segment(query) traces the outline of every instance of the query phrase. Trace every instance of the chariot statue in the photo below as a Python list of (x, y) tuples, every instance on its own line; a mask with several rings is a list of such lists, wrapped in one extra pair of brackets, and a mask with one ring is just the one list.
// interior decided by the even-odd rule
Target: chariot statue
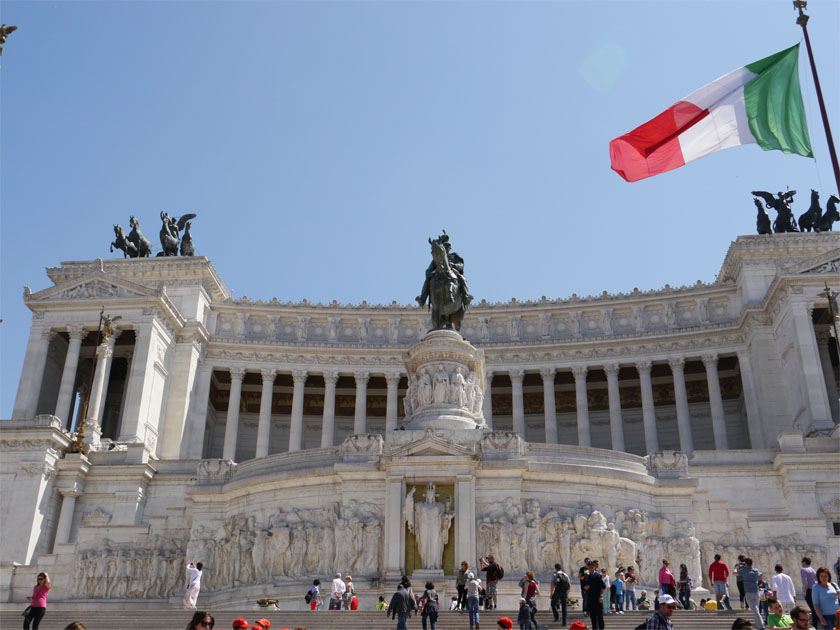
[(451, 329), (460, 330), (462, 320), (466, 309), (472, 300), (464, 274), (464, 259), (455, 252), (452, 252), (449, 237), (443, 229), (443, 234), (434, 240), (429, 239), (433, 259), (425, 273), (425, 280), (420, 294), (416, 298), (419, 305), (424, 306), (428, 298), (431, 312), (434, 329)]

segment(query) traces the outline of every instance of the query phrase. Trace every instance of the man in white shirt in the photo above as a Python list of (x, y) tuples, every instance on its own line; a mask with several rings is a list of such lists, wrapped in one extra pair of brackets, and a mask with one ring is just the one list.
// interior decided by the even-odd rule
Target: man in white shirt
[(782, 604), (784, 609), (790, 611), (795, 605), (795, 588), (791, 577), (784, 573), (782, 565), (778, 564), (774, 566), (776, 574), (772, 577), (772, 588), (775, 593), (777, 598)]
[(340, 573), (336, 573), (331, 588), (331, 596), (329, 606), (329, 610), (339, 610), (341, 606), (342, 597), (346, 590), (346, 586)]

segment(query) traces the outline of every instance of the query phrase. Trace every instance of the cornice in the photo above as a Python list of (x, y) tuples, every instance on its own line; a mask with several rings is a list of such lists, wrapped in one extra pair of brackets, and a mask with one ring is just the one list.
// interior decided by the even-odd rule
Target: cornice
[(803, 260), (818, 256), (826, 251), (840, 247), (840, 233), (824, 232), (822, 233), (795, 233), (740, 236), (730, 245), (718, 276), (718, 281), (722, 283), (736, 281), (744, 264), (771, 264), (781, 269), (784, 263), (794, 266)]

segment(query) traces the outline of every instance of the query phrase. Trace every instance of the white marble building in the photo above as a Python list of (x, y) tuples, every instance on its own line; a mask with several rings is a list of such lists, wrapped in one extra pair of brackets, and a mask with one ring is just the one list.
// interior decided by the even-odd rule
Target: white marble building
[[(437, 582), (451, 586), (453, 566), (492, 552), (506, 565), (511, 595), (519, 571), (532, 567), (544, 575), (557, 560), (574, 569), (586, 555), (602, 557), (609, 566), (635, 564), (649, 583), (663, 558), (688, 564), (696, 585), (716, 550), (730, 558), (747, 551), (764, 571), (780, 560), (798, 583), (798, 558), (805, 553), (824, 565), (840, 551), (840, 434), (838, 424), (838, 356), (823, 285), (840, 285), (840, 234), (826, 233), (739, 237), (731, 246), (715, 282), (693, 286), (592, 297), (473, 305), (460, 332), (473, 350), (447, 377), (480, 389), (452, 391), (467, 416), (486, 429), (404, 427), (408, 366), (429, 328), (427, 311), (412, 306), (344, 305), (234, 299), (206, 257), (67, 262), (46, 271), (53, 286), (23, 295), (34, 316), (12, 419), (0, 422), (0, 597), (23, 602), (38, 570), (49, 570), (54, 586), (50, 602), (73, 606), (153, 606), (182, 592), (185, 557), (207, 564), (202, 601), (217, 608), (271, 595), (290, 608), (303, 607), (303, 585), (336, 572), (352, 573), (365, 605), (404, 571), (425, 575), (406, 516), (405, 502), (433, 482), (446, 533)], [(65, 453), (79, 420), (88, 387), (87, 455)], [(97, 348), (97, 326), (101, 309), (120, 317), (117, 334)]]

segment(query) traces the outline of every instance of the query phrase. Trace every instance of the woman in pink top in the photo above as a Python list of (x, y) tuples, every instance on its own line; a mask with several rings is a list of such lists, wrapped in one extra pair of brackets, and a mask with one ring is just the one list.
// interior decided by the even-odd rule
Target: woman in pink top
[(663, 564), (659, 573), (659, 583), (660, 589), (663, 594), (667, 594), (676, 597), (676, 582), (674, 577), (669, 568), (669, 562), (667, 559), (663, 559)]
[(24, 620), (23, 626), (24, 630), (29, 630), (31, 622), (33, 630), (38, 630), (40, 623), (44, 616), (46, 611), (46, 601), (51, 585), (48, 574), (45, 572), (38, 574), (36, 584), (33, 590), (33, 595), (27, 598), (30, 600), (30, 610)]

